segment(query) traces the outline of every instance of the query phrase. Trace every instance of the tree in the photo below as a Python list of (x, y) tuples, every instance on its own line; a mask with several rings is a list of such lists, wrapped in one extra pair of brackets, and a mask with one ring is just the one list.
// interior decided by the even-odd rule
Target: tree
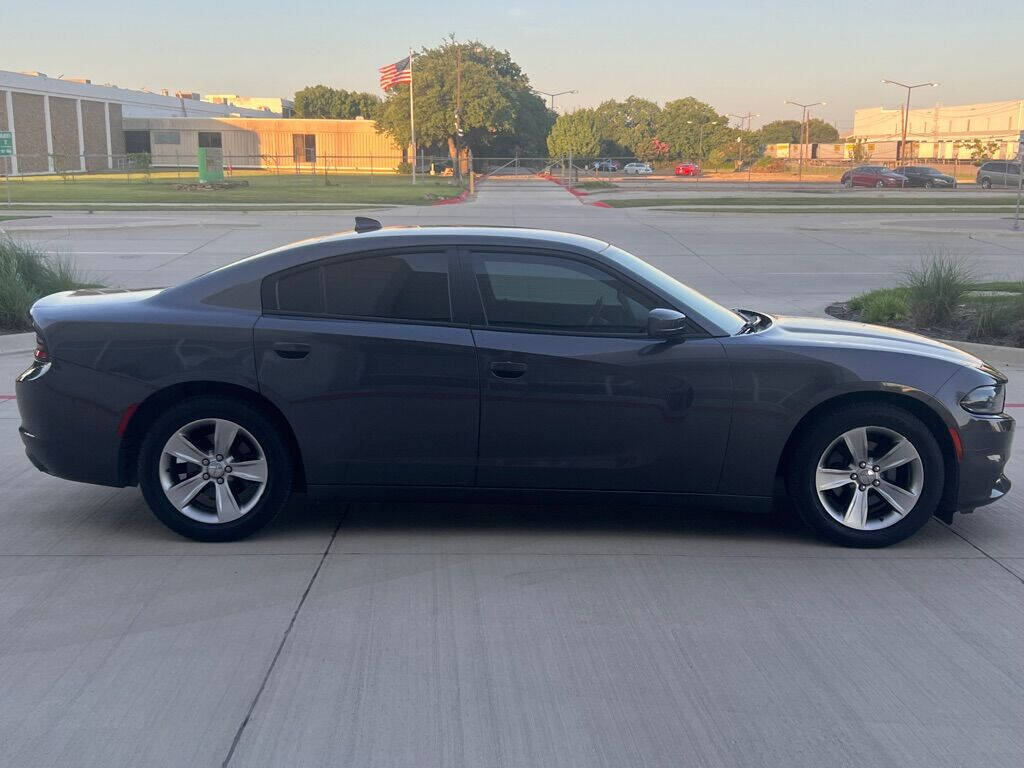
[(711, 151), (728, 143), (734, 139), (735, 133), (728, 125), (728, 121), (726, 117), (717, 113), (713, 107), (692, 97), (688, 97), (668, 102), (661, 111), (656, 125), (657, 137), (669, 145), (671, 156), (677, 159), (696, 159), (702, 163)]
[(989, 140), (985, 141), (976, 138), (965, 142), (961, 145), (969, 151), (972, 161), (979, 164), (992, 159), (999, 150), (1001, 146), (999, 142)]
[[(437, 48), (423, 49), (414, 60), (415, 108), (417, 143), (424, 146), (445, 147), (454, 164), (460, 148), (469, 147), (478, 153), (492, 147), (517, 148), (539, 150), (553, 120), (540, 97), (531, 92), (528, 78), (506, 51), (500, 51), (476, 41), (461, 42), (450, 39)], [(391, 135), (400, 146), (407, 146), (411, 140), (409, 120), (409, 85), (399, 85), (391, 91), (385, 100), (377, 123), (378, 130)], [(461, 110), (456, 121), (457, 85), (461, 95)]]
[[(800, 120), (776, 120), (762, 127), (760, 132), (763, 144), (792, 143), (801, 144), (802, 124)], [(830, 124), (818, 118), (812, 118), (808, 121), (809, 143), (833, 143), (839, 139), (838, 131)]]
[(551, 157), (562, 156), (572, 154), (577, 157), (596, 157), (600, 152), (601, 147), (595, 125), (594, 109), (581, 109), (574, 112), (559, 115), (555, 122), (547, 139), (548, 152)]
[(336, 89), (323, 85), (316, 85), (305, 88), (295, 93), (295, 116), (301, 118), (344, 119), (351, 119), (359, 116), (369, 119), (375, 119), (381, 107), (381, 99), (374, 94)]
[(605, 101), (594, 110), (595, 126), (601, 146), (600, 154), (607, 156), (640, 156), (649, 150), (652, 141), (656, 136), (656, 126), (661, 111), (656, 103), (635, 96), (631, 96), (623, 102), (613, 100)]

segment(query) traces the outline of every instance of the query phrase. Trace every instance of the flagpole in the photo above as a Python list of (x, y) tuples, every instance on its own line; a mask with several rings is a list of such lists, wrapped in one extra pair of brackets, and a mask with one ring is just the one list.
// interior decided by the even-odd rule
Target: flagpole
[(412, 184), (416, 185), (416, 176), (417, 154), (414, 113), (413, 83), (414, 83), (413, 65), (414, 53), (410, 46), (409, 62), (410, 74), (410, 84), (409, 94), (411, 141), (413, 149), (412, 168)]

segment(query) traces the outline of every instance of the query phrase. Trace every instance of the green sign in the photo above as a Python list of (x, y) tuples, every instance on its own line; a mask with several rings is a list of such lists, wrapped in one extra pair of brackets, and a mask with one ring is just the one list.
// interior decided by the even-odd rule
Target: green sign
[(13, 134), (9, 131), (0, 131), (0, 156), (9, 156), (13, 155)]

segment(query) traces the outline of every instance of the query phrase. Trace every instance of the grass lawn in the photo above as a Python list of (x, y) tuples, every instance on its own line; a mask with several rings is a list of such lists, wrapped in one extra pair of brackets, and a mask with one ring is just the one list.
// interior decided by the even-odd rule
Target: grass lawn
[(149, 182), (134, 174), (130, 180), (123, 174), (77, 176), (67, 182), (55, 177), (24, 177), (9, 183), (12, 203), (54, 203), (77, 206), (160, 203), (203, 204), (268, 204), (307, 203), (349, 205), (372, 204), (403, 204), (422, 205), (459, 195), (463, 188), (446, 179), (420, 178), (414, 187), (409, 176), (393, 174), (333, 174), (328, 177), (287, 173), (236, 172), (227, 179), (243, 179), (249, 182), (249, 187), (223, 190), (177, 190), (176, 185), (195, 181), (195, 171), (182, 169), (180, 175), (176, 172), (155, 172)]
[(609, 190), (618, 188), (616, 184), (612, 182), (601, 180), (596, 180), (592, 181), (585, 181), (573, 185), (577, 188), (585, 190)]
[(711, 208), (725, 206), (734, 206), (780, 208), (795, 206), (805, 208), (809, 207), (854, 208), (868, 206), (890, 206), (896, 208), (923, 206), (938, 206), (962, 208), (995, 208), (1001, 206), (1014, 206), (1016, 197), (963, 196), (957, 197), (905, 197), (899, 200), (892, 196), (881, 197), (815, 196), (734, 197), (649, 198), (619, 199), (601, 200), (612, 207), (618, 208), (675, 206)]

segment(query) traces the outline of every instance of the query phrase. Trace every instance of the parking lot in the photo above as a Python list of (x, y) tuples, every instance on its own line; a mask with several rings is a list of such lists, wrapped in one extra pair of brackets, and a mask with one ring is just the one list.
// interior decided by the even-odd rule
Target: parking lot
[[(38, 473), (22, 454), (12, 379), (28, 362), (27, 352), (0, 356), (0, 523), (0, 765), (27, 766), (534, 766), (1020, 766), (1024, 754), (1024, 489), (948, 526), (933, 519), (915, 538), (886, 550), (847, 550), (819, 542), (786, 514), (758, 516), (673, 508), (456, 504), (313, 503), (299, 497), (271, 528), (246, 541), (216, 545), (180, 539), (151, 517), (136, 489), (107, 489), (64, 482)], [(387, 224), (444, 223), (536, 226), (584, 233), (614, 242), (729, 306), (819, 315), (827, 303), (894, 282), (900, 269), (937, 250), (967, 256), (985, 277), (1021, 279), (1024, 243), (1001, 214), (683, 214), (637, 209), (609, 210), (584, 204), (553, 183), (482, 186), (478, 201), (462, 205), (372, 210)], [(193, 212), (58, 213), (0, 225), (114, 284), (135, 287), (170, 284), (267, 247), (352, 227), (350, 212)], [(1007, 402), (1024, 413), (1024, 365), (993, 359), (1011, 376)], [(1019, 450), (1006, 469), (1011, 480), (1024, 483)]]

